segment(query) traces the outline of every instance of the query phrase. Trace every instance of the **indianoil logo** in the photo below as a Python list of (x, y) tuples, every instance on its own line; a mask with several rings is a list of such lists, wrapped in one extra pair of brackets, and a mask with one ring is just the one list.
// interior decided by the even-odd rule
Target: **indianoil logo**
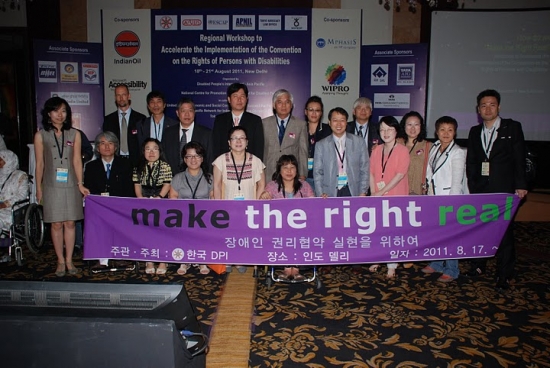
[(140, 48), (140, 40), (138, 36), (134, 32), (130, 31), (122, 31), (115, 37), (114, 44), (115, 51), (121, 56), (127, 58), (134, 57), (132, 56), (136, 55)]

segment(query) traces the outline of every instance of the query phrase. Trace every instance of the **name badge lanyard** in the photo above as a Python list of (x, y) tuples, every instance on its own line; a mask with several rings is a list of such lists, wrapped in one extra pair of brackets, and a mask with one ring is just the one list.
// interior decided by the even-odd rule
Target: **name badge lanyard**
[(489, 142), (487, 142), (487, 135), (483, 130), (483, 147), (488, 162), (490, 154), (493, 145), (494, 144), (494, 140), (493, 140), (496, 129), (493, 129), (491, 133), (491, 135), (489, 139)]
[(61, 161), (60, 162), (61, 166), (63, 157), (65, 144), (64, 143), (64, 130), (62, 130), (62, 139), (61, 148), (60, 146), (56, 136), (55, 131), (53, 131), (54, 138), (56, 143), (57, 150)]
[(236, 163), (233, 155), (231, 151), (231, 156), (233, 163), (234, 168), (237, 179), (238, 186), (238, 190), (240, 193), (241, 189), (240, 184), (243, 176), (245, 164), (246, 164), (246, 155), (245, 153), (245, 158), (242, 166), (240, 175), (239, 175)]
[(382, 155), (381, 159), (382, 159), (381, 163), (382, 167), (382, 179), (384, 178), (385, 170), (388, 162), (390, 158), (394, 148), (397, 142), (394, 142), (394, 144), (388, 155), (386, 162), (384, 164), (384, 150), (382, 150)]
[(203, 175), (202, 173), (198, 180), (197, 184), (193, 190), (193, 188), (190, 183), (186, 175), (185, 178), (188, 185), (192, 192), (192, 199), (196, 199), (196, 193), (200, 184), (202, 177), (203, 179)]
[(341, 155), (337, 145), (336, 146), (336, 142), (334, 145), (339, 159), (341, 164), (342, 172), (346, 171), (344, 169), (345, 149), (344, 150), (344, 151)]
[(162, 129), (161, 128), (161, 123), (157, 124), (155, 123), (153, 118), (151, 118), (151, 121), (153, 125), (155, 134), (155, 138), (160, 141), (161, 141), (161, 138), (159, 138), (159, 135)]
[(365, 124), (365, 129), (364, 133), (356, 127), (358, 126), (356, 124), (355, 129), (356, 135), (360, 135), (365, 141), (368, 135), (368, 128), (369, 130), (368, 124)]

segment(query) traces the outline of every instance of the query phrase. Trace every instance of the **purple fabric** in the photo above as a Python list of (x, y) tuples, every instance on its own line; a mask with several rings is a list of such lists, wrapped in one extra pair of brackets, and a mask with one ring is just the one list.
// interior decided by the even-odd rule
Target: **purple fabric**
[(489, 257), (495, 254), (504, 232), (514, 217), (519, 201), (517, 196), (509, 194), (473, 194), (469, 195), (427, 196), (358, 197), (268, 201), (188, 200), (145, 199), (93, 196), (86, 197), (84, 259), (106, 258), (186, 263), (268, 265), (349, 264)]

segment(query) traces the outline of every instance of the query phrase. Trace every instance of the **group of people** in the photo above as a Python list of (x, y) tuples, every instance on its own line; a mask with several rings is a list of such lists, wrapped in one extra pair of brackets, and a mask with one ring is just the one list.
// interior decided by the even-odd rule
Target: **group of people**
[[(420, 113), (412, 111), (404, 115), (400, 122), (394, 116), (384, 116), (377, 123), (371, 122), (372, 104), (368, 98), (358, 98), (353, 105), (353, 120), (341, 106), (328, 111), (328, 125), (322, 122), (324, 107), (321, 98), (313, 96), (307, 100), (304, 110), (305, 121), (293, 115), (294, 103), (292, 94), (283, 88), (275, 92), (272, 99), (273, 115), (263, 119), (247, 111), (248, 87), (236, 82), (227, 88), (228, 112), (216, 116), (212, 130), (195, 122), (195, 105), (192, 99), (183, 98), (177, 103), (176, 121), (165, 115), (166, 101), (161, 91), (151, 91), (146, 101), (151, 116), (146, 117), (131, 108), (131, 97), (127, 86), (121, 84), (115, 88), (116, 111), (104, 118), (103, 131), (95, 139), (96, 160), (89, 162), (83, 170), (80, 154), (81, 136), (71, 125), (71, 109), (66, 101), (58, 97), (49, 98), (43, 109), (43, 128), (35, 135), (37, 198), (43, 202), (45, 222), (52, 222), (52, 238), (58, 259), (56, 276), (78, 273), (72, 262), (75, 221), (82, 219), (82, 195), (95, 194), (130, 197), (231, 200), (404, 195), (440, 195), (499, 192), (515, 193), (523, 198), (527, 194), (524, 173), (524, 141), (520, 123), (499, 117), (500, 95), (494, 90), (482, 91), (477, 98), (478, 111), (484, 123), (471, 129), (467, 151), (455, 143), (458, 122), (450, 116), (440, 117), (435, 123), (436, 140), (433, 144), (426, 138), (426, 125)], [(507, 287), (514, 266), (513, 237), (510, 226), (497, 255), (498, 287)], [(440, 282), (455, 280), (459, 275), (457, 259), (433, 262), (421, 270), (426, 273), (441, 272)], [(167, 264), (146, 263), (146, 273), (166, 274)], [(286, 267), (282, 278), (303, 278), (297, 267)], [(471, 276), (485, 273), (485, 261), (474, 261)], [(394, 278), (397, 264), (389, 263), (387, 277)], [(191, 265), (182, 264), (177, 272), (184, 275)], [(201, 274), (210, 272), (206, 265), (199, 265)], [(376, 272), (380, 265), (371, 265), (370, 270)], [(246, 272), (246, 267), (236, 266), (240, 272)], [(100, 260), (99, 266), (105, 266), (108, 260)], [(354, 266), (354, 273), (362, 269)]]

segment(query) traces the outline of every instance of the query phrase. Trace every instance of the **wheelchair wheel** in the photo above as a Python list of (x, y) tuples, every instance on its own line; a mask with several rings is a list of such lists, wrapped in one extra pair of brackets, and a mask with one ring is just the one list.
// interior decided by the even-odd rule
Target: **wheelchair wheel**
[(33, 203), (29, 205), (25, 215), (25, 226), (24, 230), (25, 234), (25, 240), (28, 247), (33, 253), (38, 253), (44, 243), (44, 232), (45, 234), (44, 226), (42, 210), (41, 206)]

